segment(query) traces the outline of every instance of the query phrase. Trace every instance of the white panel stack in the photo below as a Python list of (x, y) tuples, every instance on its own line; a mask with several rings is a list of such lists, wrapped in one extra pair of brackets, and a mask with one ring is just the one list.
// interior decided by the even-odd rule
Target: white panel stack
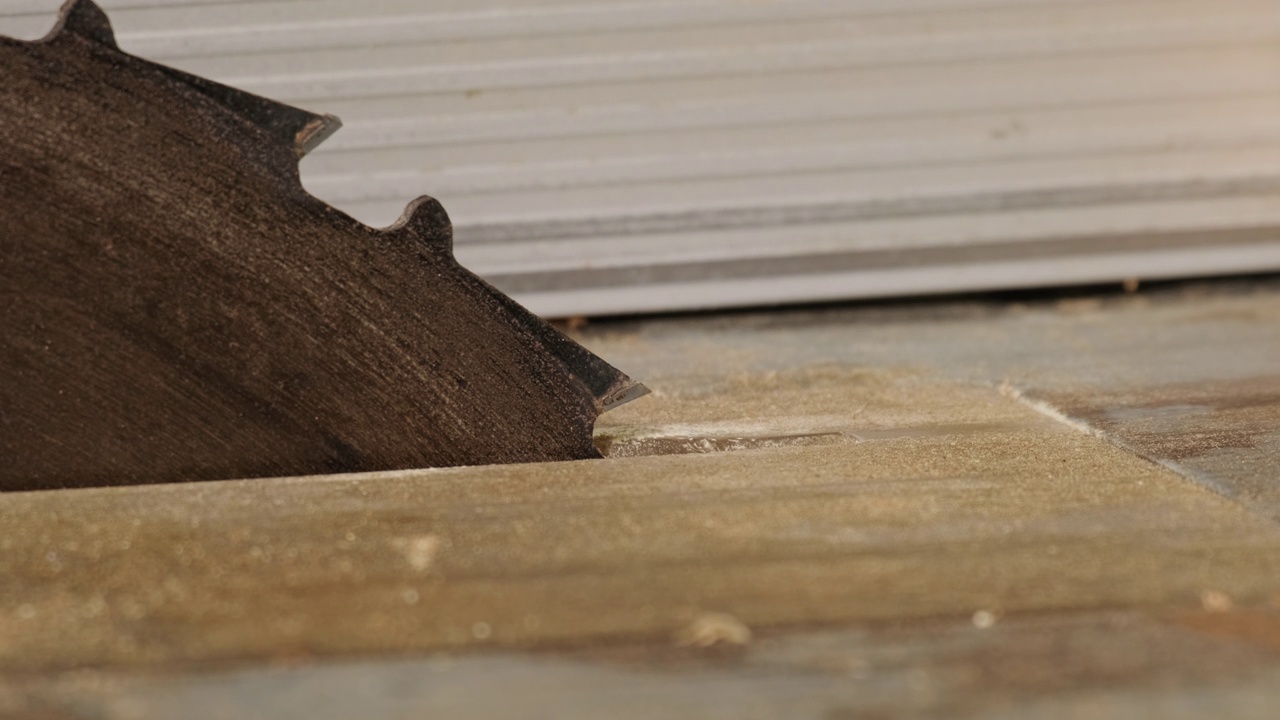
[[(1280, 0), (364, 0), (103, 0), (124, 50), (345, 120), (345, 127), (302, 164), (310, 191), (371, 225), (388, 225), (417, 194), (440, 197), (455, 220), (459, 259), (540, 313), (557, 316), (688, 309), (1280, 269)], [(57, 0), (0, 0), (0, 32), (35, 37), (49, 29)]]

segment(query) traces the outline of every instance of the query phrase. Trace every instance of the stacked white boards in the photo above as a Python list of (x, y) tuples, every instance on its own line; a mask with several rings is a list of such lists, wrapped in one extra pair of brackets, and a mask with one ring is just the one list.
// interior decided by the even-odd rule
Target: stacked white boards
[[(455, 219), (457, 255), (462, 262), (544, 316), (603, 315), (1194, 276), (1280, 269), (1280, 0), (362, 0), (103, 0), (124, 50), (344, 120), (345, 127), (302, 162), (304, 184), (313, 193), (370, 225), (389, 225), (418, 194), (437, 196)], [(34, 39), (50, 29), (58, 0), (0, 0), (0, 32)]]

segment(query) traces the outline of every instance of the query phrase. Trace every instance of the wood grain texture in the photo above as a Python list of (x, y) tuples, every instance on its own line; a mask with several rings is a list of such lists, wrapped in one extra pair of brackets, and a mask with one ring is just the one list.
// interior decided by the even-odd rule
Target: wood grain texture
[[(623, 355), (654, 389), (654, 397), (601, 417), (596, 438), (633, 452), (599, 461), (0, 495), (0, 716), (132, 720), (278, 718), (1022, 718), (1273, 718), (1280, 689), (1280, 529), (1256, 499), (1211, 492), (1200, 479), (1134, 454), (1166, 459), (1227, 485), (1250, 473), (1255, 486), (1274, 484), (1276, 457), (1263, 406), (1274, 406), (1280, 279), (1048, 301), (933, 303), (593, 323), (579, 337), (597, 353)], [(728, 614), (751, 631), (749, 642), (685, 646), (688, 628)], [(1081, 421), (1070, 424), (1027, 401), (1075, 397), (1055, 407)], [(1071, 412), (1089, 401), (1105, 422)]]
[(0, 304), (0, 490), (587, 458), (597, 456), (590, 439), (598, 412), (641, 387), (458, 265), (453, 257), (450, 219), (436, 200), (420, 197), (389, 229), (373, 230), (305, 193), (298, 179), (297, 159), (337, 126), (335, 118), (311, 114), (124, 54), (116, 47), (107, 18), (93, 3), (72, 1), (51, 35), (35, 43), (0, 39)]
[[(1280, 690), (1280, 610), (1189, 615), (1109, 610), (1000, 618), (991, 628), (977, 628), (966, 618), (758, 635), (745, 647), (692, 648), (655, 644), (562, 652), (434, 654), (428, 657), (358, 658), (349, 661), (141, 672), (97, 671), (10, 681), (11, 716), (73, 720), (275, 720), (282, 718), (400, 720), (404, 718), (515, 720), (534, 718), (647, 720), (657, 717), (676, 720), (833, 720), (1070, 718), (1074, 720), (1130, 720), (1136, 717), (1189, 720), (1211, 717), (1271, 720)], [(5, 708), (5, 681), (0, 679), (0, 712)]]
[[(14, 494), (0, 501), (0, 636), (0, 675), (118, 667), (155, 668), (207, 663), (257, 663), (293, 657), (336, 657), (455, 649), (588, 647), (634, 641), (666, 644), (706, 613), (728, 614), (758, 633), (851, 623), (970, 617), (979, 610), (1008, 615), (1121, 607), (1177, 611), (1197, 608), (1206, 589), (1224, 593), (1240, 607), (1263, 607), (1280, 586), (1280, 528), (1160, 467), (1042, 415), (995, 390), (903, 369), (821, 367), (746, 376), (689, 393), (672, 381), (648, 401), (609, 414), (611, 428), (671, 434), (674, 420), (699, 435), (843, 433), (839, 444), (507, 466)], [(734, 362), (710, 358), (703, 364), (717, 371)]]

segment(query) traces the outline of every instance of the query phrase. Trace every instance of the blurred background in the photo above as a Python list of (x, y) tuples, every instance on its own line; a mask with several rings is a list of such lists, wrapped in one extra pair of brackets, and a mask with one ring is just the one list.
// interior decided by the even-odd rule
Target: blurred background
[[(454, 219), (459, 260), (539, 313), (552, 317), (591, 316), (1184, 277), (1280, 269), (1280, 0), (401, 0), (103, 0), (123, 50), (315, 111), (338, 115), (346, 126), (301, 164), (307, 190), (372, 226), (387, 226), (419, 194), (439, 197)], [(52, 27), (59, 0), (0, 0), (0, 33), (34, 40)]]

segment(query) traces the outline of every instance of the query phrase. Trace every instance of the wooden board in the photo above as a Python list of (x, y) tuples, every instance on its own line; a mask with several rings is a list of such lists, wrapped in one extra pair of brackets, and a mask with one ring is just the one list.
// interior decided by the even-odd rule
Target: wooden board
[[(758, 436), (741, 419), (765, 413), (776, 447), (752, 451), (662, 455), (587, 462), (26, 494), (4, 498), (0, 519), (11, 531), (0, 543), (4, 618), (0, 665), (12, 671), (182, 661), (237, 660), (481, 646), (579, 645), (640, 639), (667, 641), (705, 612), (725, 613), (756, 629), (854, 621), (1112, 607), (1194, 608), (1205, 591), (1223, 592), (1241, 604), (1267, 604), (1280, 576), (1280, 527), (1160, 467), (1046, 417), (1000, 393), (906, 373), (820, 369), (743, 380), (707, 397), (672, 397), (618, 416), (634, 431), (673, 412), (695, 436)], [(834, 432), (842, 441), (807, 447), (794, 439)]]
[[(1280, 528), (1264, 501), (1217, 492), (1245, 472), (1257, 488), (1274, 482), (1274, 454), (1264, 434), (1197, 455), (1196, 472), (1133, 451), (1146, 436), (1172, 447), (1257, 417), (1269, 395), (1237, 392), (1273, 373), (1280, 285), (1273, 281), (1054, 301), (932, 304), (662, 320), (590, 327), (580, 338), (596, 351), (640, 369), (654, 384), (653, 396), (602, 417), (596, 439), (617, 457), (597, 461), (186, 485), (94, 489), (0, 496), (0, 578), (0, 708), (62, 718), (273, 717), (742, 717), (1269, 717), (1280, 697)], [(1091, 400), (1108, 427), (1046, 403), (1049, 393)], [(1180, 414), (1183, 405), (1214, 406), (1216, 413)]]

